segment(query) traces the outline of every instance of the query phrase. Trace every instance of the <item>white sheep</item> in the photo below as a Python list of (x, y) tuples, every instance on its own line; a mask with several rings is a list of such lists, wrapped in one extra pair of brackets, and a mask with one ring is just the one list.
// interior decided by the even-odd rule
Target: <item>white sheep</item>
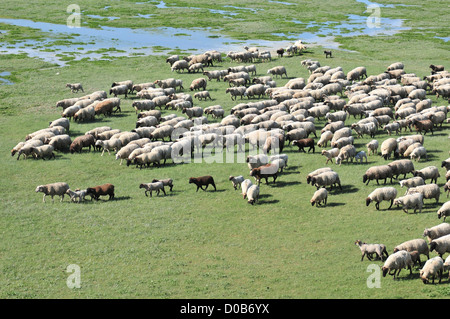
[(340, 151), (340, 149), (338, 148), (332, 148), (334, 149), (326, 150), (322, 150), (321, 155), (325, 156), (327, 159), (325, 164), (327, 164), (330, 160), (333, 164), (333, 158), (335, 158), (339, 155)]
[(316, 205), (316, 207), (321, 206), (323, 203), (325, 207), (327, 203), (328, 191), (324, 188), (320, 188), (314, 193), (310, 201), (310, 202), (312, 206)]
[(410, 155), (411, 160), (420, 161), (421, 158), (425, 157), (426, 160), (428, 160), (428, 156), (425, 147), (421, 146), (415, 148)]
[(72, 93), (73, 93), (77, 92), (81, 90), (83, 93), (84, 91), (84, 90), (81, 83), (68, 83), (67, 82), (66, 87), (70, 88)]
[(278, 74), (281, 78), (283, 75), (284, 74), (287, 78), (287, 72), (284, 66), (277, 66), (272, 68), (267, 71), (267, 74), (270, 74), (275, 75), (275, 78)]
[(326, 131), (322, 133), (320, 139), (317, 143), (318, 146), (321, 147), (326, 147), (329, 141), (331, 141), (333, 137), (333, 133), (330, 131)]
[(415, 214), (418, 208), (420, 213), (422, 212), (423, 202), (423, 195), (420, 193), (413, 193), (415, 194), (411, 194), (396, 198), (394, 201), (394, 205), (398, 206), (402, 205), (402, 208), (405, 213), (408, 213), (408, 209), (414, 209)]
[(148, 191), (150, 193), (150, 197), (152, 197), (152, 192), (154, 191), (158, 192), (157, 193), (158, 196), (161, 190), (165, 195), (166, 195), (163, 182), (157, 181), (159, 182), (145, 183), (141, 183), (139, 187), (140, 188), (144, 188), (145, 190), (145, 196), (149, 196), (147, 195)]
[(323, 168), (316, 169), (315, 171), (309, 173), (306, 178), (307, 184), (311, 184), (310, 183), (313, 177), (318, 175), (324, 172), (333, 171), (331, 168), (327, 167), (323, 167)]
[(432, 283), (434, 284), (435, 277), (439, 275), (439, 283), (441, 283), (442, 275), (444, 268), (444, 262), (442, 258), (438, 256), (435, 257), (428, 260), (427, 261), (422, 269), (421, 269), (419, 273), (420, 277), (424, 284), (428, 284), (430, 276), (432, 279)]
[(416, 239), (414, 239), (406, 241), (394, 247), (393, 253), (394, 252), (395, 253), (399, 251), (406, 251), (410, 252), (417, 251), (419, 254), (426, 255), (429, 260), (429, 248), (425, 240), (420, 238)]
[(246, 160), (248, 164), (249, 169), (251, 170), (258, 167), (265, 165), (269, 163), (269, 157), (265, 154), (258, 154), (256, 155), (249, 155)]
[(364, 163), (363, 162), (364, 157), (365, 159), (366, 164), (368, 162), (366, 153), (363, 151), (359, 151), (361, 152), (356, 153), (355, 157), (355, 161), (360, 161), (360, 163)]
[(63, 201), (64, 197), (64, 196), (69, 188), (68, 184), (64, 182), (59, 182), (55, 183), (48, 184), (42, 185), (40, 185), (36, 187), (35, 192), (40, 192), (44, 193), (43, 200), (44, 203), (45, 201), (45, 196), (50, 195), (52, 199), (52, 202), (54, 202), (54, 196), (57, 195), (61, 197), (61, 202)]
[(430, 242), (430, 251), (436, 251), (439, 255), (441, 257), (446, 253), (450, 252), (450, 235), (445, 235), (443, 236), (435, 239)]
[(70, 189), (69, 188), (66, 192), (70, 197), (71, 201), (75, 202), (77, 199), (77, 203), (79, 203), (84, 200), (85, 196), (86, 196), (87, 190), (78, 190), (73, 191)]
[(235, 190), (237, 190), (238, 187), (241, 187), (242, 182), (244, 181), (244, 177), (241, 175), (239, 176), (230, 176), (229, 179), (232, 183)]
[(431, 181), (431, 183), (437, 183), (437, 180), (440, 175), (438, 168), (435, 166), (429, 166), (417, 171), (414, 171), (414, 176), (418, 176), (422, 177), (424, 181), (428, 180), (429, 178)]
[(241, 183), (241, 187), (243, 198), (245, 199), (247, 196), (247, 192), (249, 188), (253, 185), (252, 181), (250, 179), (246, 179)]
[(362, 262), (365, 255), (370, 260), (372, 260), (372, 254), (376, 254), (382, 261), (384, 257), (389, 257), (389, 254), (387, 253), (386, 246), (383, 244), (370, 244), (364, 243), (360, 240), (356, 240), (355, 243), (360, 249), (362, 255), (361, 260)]
[(441, 224), (434, 226), (430, 228), (426, 228), (423, 233), (423, 237), (427, 237), (427, 238), (430, 244), (432, 240), (433, 240), (443, 236), (448, 235), (450, 234), (450, 224), (446, 223), (441, 223)]
[(372, 154), (377, 154), (377, 152), (379, 144), (377, 140), (371, 140), (370, 142), (366, 144), (366, 145), (368, 152), (369, 157)]
[(381, 187), (383, 188), (378, 188), (376, 189), (367, 196), (366, 201), (366, 207), (367, 205), (368, 207), (371, 202), (375, 202), (375, 206), (378, 211), (380, 202), (385, 201), (391, 201), (390, 205), (388, 209), (390, 209), (392, 206), (397, 195), (397, 189), (393, 187)]
[(247, 195), (248, 203), (252, 204), (252, 205), (258, 201), (259, 200), (260, 190), (259, 186), (257, 185), (252, 185), (248, 188), (247, 193)]
[(385, 140), (384, 140), (381, 145), (381, 155), (385, 160), (389, 159), (393, 151), (394, 153), (397, 148), (397, 140), (393, 138), (389, 138)]
[(42, 158), (44, 160), (46, 159), (44, 158), (55, 159), (54, 148), (52, 145), (42, 145), (40, 146), (32, 147), (30, 150), (31, 155), (36, 159)]
[(413, 178), (406, 179), (399, 181), (400, 187), (405, 187), (408, 189), (412, 187), (420, 186), (421, 185), (425, 185), (425, 183), (422, 177), (418, 176), (416, 177), (411, 177)]
[(441, 217), (445, 218), (442, 220), (445, 222), (446, 217), (449, 216), (450, 216), (450, 201), (447, 201), (447, 202), (443, 204), (437, 212), (437, 215), (440, 220)]
[(439, 201), (440, 193), (440, 189), (438, 185), (436, 184), (428, 184), (426, 185), (422, 185), (411, 188), (409, 188), (406, 194), (411, 194), (420, 193), (423, 195), (423, 199), (436, 199), (436, 203), (440, 202)]
[(335, 171), (331, 171), (329, 172), (325, 172), (312, 177), (311, 180), (311, 185), (315, 186), (318, 189), (322, 187), (330, 186), (332, 190), (334, 185), (338, 185), (341, 190), (342, 190), (342, 188), (340, 180), (338, 173), (334, 172)]
[[(412, 274), (412, 270), (413, 262), (410, 253), (407, 251), (402, 250), (394, 253), (389, 256), (382, 267), (383, 277), (387, 274), (392, 275), (394, 280), (396, 275), (399, 276), (401, 269), (407, 268), (410, 270), (410, 274)], [(392, 274), (392, 269), (394, 271)]]
[(97, 146), (95, 147), (100, 147), (102, 150), (101, 156), (105, 155), (104, 154), (105, 149), (106, 150), (110, 156), (110, 151), (114, 150), (115, 151), (117, 152), (121, 147), (122, 146), (122, 142), (117, 138), (110, 138), (112, 139), (104, 140), (97, 140), (95, 144)]

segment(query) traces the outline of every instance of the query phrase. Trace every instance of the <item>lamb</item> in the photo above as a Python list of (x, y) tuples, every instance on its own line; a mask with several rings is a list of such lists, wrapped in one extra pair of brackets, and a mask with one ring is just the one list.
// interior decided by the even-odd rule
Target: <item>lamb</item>
[(423, 195), (420, 193), (415, 193), (413, 194), (408, 194), (404, 196), (396, 198), (394, 201), (394, 205), (398, 206), (402, 205), (402, 208), (405, 213), (408, 213), (408, 209), (410, 209), (414, 208), (414, 212), (415, 214), (418, 208), (420, 213), (422, 212), (423, 202)]
[(162, 182), (164, 186), (165, 187), (169, 187), (171, 192), (172, 192), (173, 186), (173, 180), (171, 178), (168, 178), (164, 179), (154, 179), (153, 178), (152, 183), (158, 182)]
[[(213, 186), (215, 191), (217, 190), (216, 187), (214, 180), (212, 176), (206, 175), (208, 176), (194, 177), (190, 177), (189, 180), (189, 184), (194, 183), (197, 187), (197, 191), (196, 189), (197, 193), (199, 189), (201, 189), (205, 192), (209, 185), (211, 185)], [(203, 187), (203, 186), (205, 186), (204, 190)]]
[(81, 90), (83, 93), (84, 91), (84, 90), (81, 83), (68, 83), (67, 82), (66, 87), (70, 88), (72, 93), (73, 93), (77, 92)]
[(267, 185), (268, 183), (268, 178), (271, 177), (273, 178), (273, 183), (275, 183), (278, 176), (278, 165), (272, 164), (267, 164), (250, 170), (250, 176), (254, 177), (259, 186), (262, 178), (264, 178), (266, 182)]
[(73, 191), (70, 189), (69, 188), (66, 192), (70, 197), (71, 201), (75, 202), (76, 198), (77, 199), (79, 200), (77, 202), (79, 203), (84, 200), (85, 197), (87, 193), (87, 190), (77, 190)]
[(407, 189), (418, 186), (423, 185), (425, 185), (425, 183), (422, 177), (418, 176), (417, 177), (413, 177), (408, 179), (406, 179), (399, 181), (400, 185), (400, 187), (406, 187)]
[(375, 254), (383, 261), (383, 257), (389, 257), (389, 254), (387, 253), (386, 246), (383, 244), (369, 244), (361, 242), (361, 240), (355, 240), (355, 245), (359, 246), (362, 255), (361, 260), (362, 262), (365, 255), (370, 260), (372, 260), (372, 255)]
[(45, 201), (45, 196), (50, 195), (52, 199), (52, 202), (54, 202), (54, 196), (57, 195), (61, 197), (60, 201), (62, 202), (64, 198), (64, 196), (69, 188), (68, 184), (64, 182), (59, 182), (55, 183), (48, 184), (42, 185), (40, 185), (36, 187), (35, 192), (40, 192), (44, 193), (43, 200), (44, 203)]
[(145, 183), (141, 183), (139, 187), (140, 188), (144, 188), (145, 190), (145, 196), (149, 196), (147, 195), (148, 191), (150, 193), (150, 197), (152, 197), (152, 192), (154, 191), (158, 192), (157, 193), (158, 196), (161, 190), (165, 195), (166, 195), (163, 183), (158, 181), (159, 182)]
[(395, 153), (397, 149), (397, 140), (393, 138), (389, 138), (382, 142), (381, 147), (381, 156), (386, 160), (390, 158), (392, 152), (394, 152)]
[(252, 185), (248, 188), (247, 192), (247, 196), (248, 202), (249, 203), (252, 205), (258, 201), (259, 199), (260, 191), (260, 187), (257, 185)]
[(92, 199), (96, 199), (94, 200), (98, 201), (100, 196), (109, 196), (109, 200), (110, 200), (114, 199), (115, 193), (114, 195), (114, 190), (115, 188), (113, 184), (108, 183), (106, 184), (105, 184), (93, 187), (90, 187), (86, 189), (86, 195), (90, 195)]
[(330, 186), (332, 190), (334, 185), (338, 185), (341, 190), (342, 190), (342, 188), (340, 180), (338, 173), (334, 172), (335, 171), (332, 171), (328, 172), (324, 172), (315, 176), (311, 177), (311, 185), (315, 186), (318, 189), (322, 187)]
[(102, 149), (102, 153), (101, 156), (105, 155), (104, 154), (105, 149), (106, 150), (110, 156), (110, 151), (113, 150), (116, 152), (122, 147), (122, 142), (117, 138), (112, 138), (108, 140), (97, 140), (95, 144), (95, 146), (100, 148)]
[(394, 247), (393, 253), (394, 252), (395, 253), (401, 251), (406, 251), (408, 252), (417, 251), (419, 254), (426, 255), (429, 260), (429, 252), (430, 252), (427, 244), (424, 239), (418, 239), (413, 239), (402, 243)]
[(383, 128), (384, 132), (385, 130), (390, 136), (394, 131), (398, 135), (401, 129), (400, 124), (398, 122), (394, 122), (392, 123), (386, 124)]
[(436, 203), (440, 202), (439, 201), (440, 193), (440, 189), (438, 185), (436, 184), (429, 184), (427, 185), (423, 185), (411, 188), (408, 189), (406, 195), (411, 194), (420, 193), (423, 195), (423, 199), (436, 199)]
[[(384, 278), (388, 272), (390, 276), (392, 274), (395, 281), (395, 276), (397, 276), (397, 279), (402, 268), (407, 268), (410, 270), (410, 274), (412, 274), (412, 270), (413, 262), (410, 253), (403, 250), (392, 253), (386, 260), (382, 268), (383, 276)], [(393, 269), (395, 272), (391, 273)]]
[(423, 237), (427, 237), (429, 243), (430, 243), (435, 239), (442, 237), (446, 235), (450, 235), (450, 225), (447, 223), (441, 223), (441, 224), (434, 226), (430, 228), (426, 228), (423, 233)]
[(414, 176), (418, 176), (422, 177), (424, 181), (428, 180), (429, 178), (431, 181), (431, 183), (437, 183), (437, 180), (440, 176), (438, 168), (435, 166), (429, 166), (417, 171), (414, 171)]
[(241, 193), (244, 199), (246, 198), (248, 189), (253, 185), (250, 179), (245, 179), (241, 184), (241, 189), (242, 193)]
[(355, 157), (355, 161), (360, 161), (360, 163), (364, 163), (363, 162), (364, 157), (367, 164), (367, 161), (368, 163), (367, 156), (366, 152), (362, 151), (361, 151), (357, 153), (356, 153)]
[(275, 76), (279, 75), (281, 78), (283, 75), (284, 74), (287, 78), (287, 72), (284, 66), (277, 66), (273, 68), (272, 68), (267, 71), (267, 74), (275, 75)]
[(306, 138), (304, 139), (294, 140), (292, 144), (293, 146), (297, 146), (299, 152), (302, 151), (306, 153), (307, 152), (303, 149), (309, 146), (308, 153), (312, 150), (314, 154), (315, 150), (315, 146), (314, 141), (312, 138)]
[(450, 201), (447, 201), (447, 202), (443, 204), (437, 212), (438, 219), (441, 219), (439, 218), (443, 217), (443, 221), (445, 222), (446, 217), (450, 215)]
[(369, 157), (372, 154), (377, 154), (378, 146), (379, 144), (377, 140), (371, 140), (370, 142), (366, 144), (366, 145), (368, 152)]
[(379, 209), (379, 205), (381, 201), (391, 201), (390, 205), (388, 209), (390, 209), (392, 206), (397, 195), (397, 190), (393, 187), (381, 187), (383, 188), (379, 188), (375, 189), (372, 193), (370, 193), (366, 199), (366, 207), (367, 205), (368, 207), (371, 202), (376, 202), (375, 206), (378, 211)]
[(323, 203), (325, 207), (327, 203), (328, 191), (324, 188), (320, 188), (320, 189), (316, 191), (310, 201), (310, 202), (312, 206), (316, 205), (316, 207), (321, 206), (322, 202)]
[(427, 261), (424, 266), (420, 271), (420, 277), (424, 284), (425, 284), (429, 283), (429, 279), (431, 276), (432, 280), (433, 285), (434, 283), (435, 277), (439, 275), (439, 283), (441, 283), (442, 275), (444, 268), (444, 262), (442, 258), (441, 257), (443, 256), (437, 256), (428, 260)]
[(321, 155), (325, 156), (327, 159), (325, 164), (327, 164), (330, 160), (333, 164), (333, 158), (335, 158), (339, 155), (340, 151), (340, 149), (336, 148), (332, 148), (334, 149), (326, 150), (322, 150)]
[(76, 137), (71, 144), (69, 148), (71, 153), (73, 154), (75, 152), (81, 153), (81, 152), (84, 147), (88, 147), (90, 152), (91, 148), (91, 145), (94, 149), (95, 147), (95, 143), (96, 141), (94, 136), (89, 134), (85, 135), (84, 135)]
[(235, 190), (237, 190), (238, 187), (241, 187), (241, 185), (244, 181), (244, 177), (241, 175), (239, 176), (230, 176), (229, 179), (232, 183)]
[(388, 178), (390, 178), (392, 184), (393, 172), (393, 171), (391, 167), (387, 165), (378, 165), (380, 166), (375, 166), (371, 167), (367, 170), (363, 176), (363, 183), (367, 183), (365, 184), (368, 185), (370, 181), (375, 179), (377, 181), (377, 185), (379, 185), (379, 180), (385, 179), (384, 184), (386, 184)]
[(55, 158), (54, 149), (55, 148), (51, 145), (41, 145), (43, 146), (32, 147), (30, 150), (32, 156), (36, 159), (42, 158), (44, 161), (46, 157), (50, 159)]

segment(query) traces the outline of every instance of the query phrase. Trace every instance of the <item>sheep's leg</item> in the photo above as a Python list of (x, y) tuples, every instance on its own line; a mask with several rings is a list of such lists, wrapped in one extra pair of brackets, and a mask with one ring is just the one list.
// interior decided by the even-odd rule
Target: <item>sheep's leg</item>
[[(45, 199), (46, 195), (45, 193), (43, 196), (43, 201), (45, 204)], [(445, 218), (444, 219), (445, 221)]]
[(388, 209), (390, 209), (392, 207), (393, 203), (394, 200), (392, 198), (390, 205)]

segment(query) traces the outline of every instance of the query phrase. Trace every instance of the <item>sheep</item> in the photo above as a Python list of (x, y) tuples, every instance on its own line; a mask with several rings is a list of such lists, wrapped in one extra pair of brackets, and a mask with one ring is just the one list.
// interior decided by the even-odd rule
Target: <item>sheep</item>
[(321, 188), (314, 193), (312, 198), (311, 198), (310, 202), (312, 206), (316, 205), (316, 207), (321, 206), (322, 202), (323, 203), (325, 207), (327, 203), (328, 192), (325, 188)]
[(241, 184), (241, 193), (244, 199), (246, 198), (249, 187), (253, 185), (250, 179), (245, 179)]
[(253, 84), (246, 89), (244, 93), (244, 96), (247, 96), (250, 100), (250, 97), (258, 96), (258, 98), (261, 98), (265, 93), (265, 86), (262, 84)]
[(105, 184), (93, 187), (90, 187), (86, 189), (86, 195), (90, 195), (92, 199), (96, 199), (94, 200), (98, 201), (100, 196), (104, 196), (108, 195), (110, 200), (114, 199), (115, 193), (114, 195), (115, 186), (112, 184), (109, 183)]
[(309, 173), (306, 178), (307, 184), (310, 184), (311, 180), (313, 177), (318, 175), (324, 172), (333, 171), (331, 168), (327, 167), (323, 167), (323, 168), (316, 169), (315, 171)]
[(338, 156), (334, 159), (336, 160), (336, 164), (341, 165), (343, 160), (346, 160), (347, 164), (350, 158), (352, 163), (356, 155), (356, 149), (353, 145), (349, 144), (344, 146), (340, 149)]
[(287, 72), (284, 66), (277, 66), (272, 68), (267, 71), (267, 74), (275, 75), (275, 76), (279, 75), (281, 78), (283, 75), (284, 74), (287, 78)]
[(320, 138), (317, 144), (320, 147), (326, 147), (329, 141), (331, 141), (333, 137), (333, 133), (329, 131), (326, 131), (322, 133)]
[(423, 185), (425, 185), (425, 183), (422, 177), (418, 176), (417, 177), (413, 177), (408, 179), (406, 179), (399, 181), (400, 187), (406, 187), (407, 189), (418, 186)]
[(307, 133), (305, 129), (303, 128), (297, 128), (289, 131), (285, 134), (285, 139), (288, 143), (288, 145), (293, 141), (303, 139), (307, 137)]
[(84, 91), (84, 90), (81, 83), (68, 83), (67, 82), (66, 87), (70, 88), (71, 92), (73, 93), (77, 92), (81, 90), (83, 93)]
[(441, 257), (443, 256), (437, 256), (428, 260), (420, 271), (419, 275), (424, 284), (425, 284), (429, 283), (429, 279), (431, 276), (432, 280), (433, 285), (434, 283), (435, 277), (439, 275), (439, 283), (441, 283), (442, 275), (444, 268), (444, 262), (442, 258)]
[(174, 127), (169, 125), (164, 125), (157, 127), (150, 135), (151, 140), (154, 141), (158, 139), (161, 139), (163, 142), (165, 137), (168, 137), (170, 141), (171, 139), (171, 135), (174, 129)]
[(62, 107), (63, 111), (67, 108), (73, 105), (81, 99), (79, 98), (68, 98), (70, 99), (65, 99), (57, 101), (56, 106), (57, 107)]
[(450, 252), (450, 235), (448, 234), (435, 239), (433, 239), (430, 243), (430, 251), (432, 252), (433, 250), (437, 252), (441, 258), (445, 253), (446, 253)]
[(61, 126), (65, 128), (65, 132), (68, 133), (70, 128), (70, 123), (69, 119), (65, 118), (60, 118), (53, 121), (49, 122), (49, 128), (52, 128), (57, 126)]
[(354, 156), (355, 160), (356, 161), (360, 160), (360, 163), (363, 163), (364, 157), (367, 164), (367, 161), (368, 163), (367, 156), (366, 152), (362, 151), (361, 151), (357, 153), (356, 152), (355, 158)]
[(330, 160), (333, 164), (333, 158), (335, 158), (339, 155), (340, 151), (340, 149), (336, 148), (332, 148), (334, 149), (326, 150), (322, 150), (321, 155), (325, 156), (327, 159), (325, 164), (327, 164)]
[(260, 182), (262, 178), (264, 178), (266, 182), (267, 185), (268, 183), (268, 178), (271, 177), (273, 178), (273, 183), (275, 183), (278, 176), (278, 165), (272, 164), (265, 164), (267, 165), (262, 165), (262, 166), (251, 169), (250, 174), (250, 176), (254, 177), (257, 183), (257, 185), (260, 185)]
[(227, 88), (226, 91), (227, 95), (229, 92), (232, 100), (236, 100), (237, 96), (240, 96), (241, 98), (242, 99), (247, 89), (245, 86), (241, 86), (239, 87), (235, 87)]
[(132, 107), (135, 108), (136, 113), (137, 115), (138, 111), (154, 110), (156, 106), (155, 102), (152, 100), (149, 99), (145, 100), (135, 101), (132, 103)]
[(135, 84), (132, 86), (131, 93), (135, 91), (138, 92), (139, 92), (146, 89), (151, 88), (155, 88), (155, 84), (152, 82), (147, 82), (143, 83)]
[(238, 187), (241, 187), (242, 182), (244, 182), (244, 178), (241, 174), (240, 176), (230, 176), (229, 179), (232, 183), (235, 190), (237, 190)]
[(360, 249), (362, 254), (361, 261), (363, 261), (365, 255), (370, 260), (372, 260), (372, 255), (375, 254), (383, 261), (384, 256), (385, 258), (389, 257), (389, 255), (384, 244), (370, 244), (364, 243), (360, 240), (356, 240), (355, 243)]
[(334, 147), (341, 148), (347, 145), (353, 145), (354, 141), (354, 140), (353, 136), (349, 136), (347, 137), (342, 137), (337, 140), (331, 142), (331, 145), (334, 149)]
[(330, 172), (324, 172), (319, 174), (312, 177), (311, 178), (311, 185), (315, 186), (318, 189), (322, 187), (325, 188), (326, 186), (330, 186), (331, 188), (329, 189), (333, 189), (333, 185), (338, 185), (341, 190), (342, 190), (342, 188), (340, 180), (338, 173), (337, 173), (333, 171), (328, 171)]
[(399, 133), (401, 129), (400, 124), (398, 122), (394, 122), (392, 123), (386, 124), (383, 128), (384, 132), (385, 130), (390, 136), (394, 130), (396, 134), (400, 134)]
[(209, 81), (213, 80), (211, 79), (216, 79), (216, 81), (220, 81), (220, 80), (225, 74), (226, 73), (219, 70), (215, 70), (213, 71), (204, 71), (203, 74), (207, 76)]
[(201, 90), (206, 90), (207, 83), (206, 79), (202, 78), (198, 78), (193, 80), (189, 88), (191, 91), (198, 90), (203, 89)]
[(447, 159), (441, 162), (441, 166), (443, 169), (444, 167), (446, 171), (450, 171), (450, 158)]
[[(395, 280), (395, 276), (397, 276), (397, 279), (402, 268), (407, 268), (410, 270), (410, 274), (412, 274), (412, 270), (413, 262), (410, 253), (407, 251), (402, 250), (394, 253), (389, 256), (382, 267), (383, 277), (385, 277), (389, 272), (389, 275), (393, 275), (393, 279)], [(394, 271), (392, 274), (392, 269)]]
[(87, 190), (77, 190), (73, 191), (70, 189), (69, 188), (66, 192), (70, 197), (71, 201), (75, 202), (76, 199), (78, 199), (77, 203), (79, 203), (84, 200), (85, 197), (87, 193)]
[(141, 183), (139, 187), (140, 188), (144, 188), (145, 190), (145, 196), (149, 196), (147, 195), (148, 191), (150, 193), (150, 197), (152, 197), (152, 192), (154, 191), (158, 192), (157, 193), (158, 196), (161, 190), (166, 196), (166, 194), (163, 183), (158, 181), (159, 182), (145, 183)]
[(390, 209), (392, 206), (397, 195), (397, 190), (393, 187), (381, 187), (383, 188), (379, 188), (375, 189), (372, 193), (370, 193), (366, 199), (366, 206), (369, 206), (372, 201), (376, 202), (375, 206), (378, 211), (380, 202), (384, 200), (387, 201), (391, 201), (390, 205), (388, 209)]
[(140, 146), (138, 144), (134, 143), (129, 143), (120, 149), (116, 154), (116, 160), (120, 159), (120, 164), (118, 165), (122, 165), (123, 161), (124, 160), (128, 159), (130, 154), (136, 149), (140, 148)]
[(255, 155), (251, 155), (247, 156), (246, 161), (248, 164), (249, 169), (251, 170), (258, 167), (265, 165), (269, 163), (269, 157), (265, 154), (259, 154)]
[(153, 178), (152, 183), (161, 182), (162, 182), (164, 187), (169, 187), (171, 192), (172, 192), (173, 186), (173, 180), (171, 178), (167, 178), (165, 179), (154, 179)]
[(403, 160), (397, 160), (387, 164), (392, 169), (393, 175), (397, 179), (402, 174), (403, 174), (405, 179), (408, 173), (414, 174), (415, 169), (414, 166), (413, 162), (410, 160), (405, 159)]
[(441, 219), (439, 218), (443, 217), (443, 221), (445, 222), (446, 217), (450, 215), (450, 201), (448, 201), (442, 205), (437, 212), (438, 219)]
[(418, 239), (414, 239), (406, 241), (394, 247), (394, 248), (393, 252), (396, 253), (400, 251), (405, 251), (409, 252), (416, 251), (420, 254), (422, 255), (426, 255), (428, 260), (429, 259), (429, 253), (430, 251), (428, 246), (425, 240), (420, 238)]
[(130, 94), (133, 86), (133, 81), (131, 80), (125, 80), (127, 81), (113, 82), (111, 86), (113, 88), (118, 86), (125, 85), (130, 92)]
[(192, 119), (194, 117), (200, 117), (202, 116), (204, 111), (203, 108), (199, 107), (193, 107), (189, 108), (183, 108), (182, 113), (187, 115), (189, 119)]
[(110, 151), (113, 150), (117, 152), (122, 146), (122, 142), (117, 138), (112, 138), (108, 140), (97, 140), (95, 144), (95, 146), (101, 148), (102, 150), (101, 156), (103, 156), (105, 151), (106, 150), (110, 156)]
[(89, 134), (85, 135), (84, 135), (76, 137), (70, 145), (69, 149), (72, 154), (75, 152), (81, 153), (83, 147), (88, 147), (90, 152), (91, 148), (91, 145), (94, 149), (95, 147), (95, 143), (96, 141), (94, 136)]
[(424, 181), (428, 180), (429, 178), (431, 181), (431, 183), (437, 183), (437, 179), (441, 176), (440, 175), (438, 168), (435, 166), (429, 166), (419, 170), (413, 172), (414, 176), (418, 176), (422, 177)]
[(402, 205), (402, 210), (406, 213), (408, 213), (408, 209), (414, 208), (414, 212), (415, 214), (418, 208), (420, 213), (422, 212), (423, 202), (423, 195), (420, 193), (415, 193), (413, 194), (408, 194), (401, 197), (396, 198), (394, 201), (394, 205), (398, 206)]
[[(197, 187), (196, 193), (200, 189), (201, 189), (205, 192), (209, 185), (211, 185), (213, 186), (215, 191), (217, 190), (216, 187), (214, 180), (212, 176), (206, 175), (208, 176), (194, 177), (190, 177), (189, 180), (189, 184), (190, 184), (194, 183)], [(205, 186), (204, 190), (203, 188), (203, 186)]]
[(129, 90), (128, 86), (124, 85), (118, 85), (120, 86), (115, 86), (110, 88), (109, 94), (112, 95), (113, 93), (114, 97), (117, 97), (119, 95), (124, 95), (126, 99)]
[(54, 147), (50, 145), (42, 145), (40, 146), (32, 147), (30, 150), (31, 155), (36, 159), (43, 158), (41, 159), (45, 160), (45, 158), (54, 159), (55, 157), (54, 151)]
[(260, 191), (260, 187), (257, 185), (251, 185), (248, 189), (246, 195), (247, 193), (248, 204), (249, 202), (252, 206), (253, 205), (259, 200)]
[(436, 199), (436, 203), (440, 202), (439, 201), (440, 193), (440, 189), (438, 185), (436, 184), (429, 184), (427, 185), (422, 185), (414, 187), (408, 189), (406, 195), (411, 194), (420, 193), (423, 195), (423, 199)]
[(95, 118), (95, 106), (93, 103), (92, 105), (82, 108), (76, 112), (73, 116), (74, 121), (80, 122), (83, 121), (93, 121)]
[(95, 105), (95, 114), (98, 115), (102, 114), (106, 115), (110, 115), (114, 112), (120, 111), (121, 110), (120, 105), (120, 101), (122, 101), (118, 98), (108, 98), (110, 99), (106, 99)]
[(172, 65), (171, 66), (171, 70), (172, 72), (177, 71), (177, 72), (185, 70), (185, 69), (189, 71), (187, 72), (190, 72), (190, 69), (189, 62), (183, 59), (182, 60), (174, 61)]
[(447, 223), (441, 223), (441, 224), (434, 226), (430, 228), (426, 228), (423, 233), (423, 237), (427, 237), (429, 243), (430, 243), (435, 239), (442, 237), (446, 235), (450, 235), (450, 225)]
[(305, 139), (294, 140), (292, 144), (293, 146), (297, 146), (299, 152), (302, 151), (306, 153), (307, 152), (303, 149), (309, 146), (308, 153), (312, 150), (314, 154), (315, 150), (315, 146), (314, 141), (312, 138), (303, 138)]
[(44, 143), (53, 146), (55, 151), (59, 151), (66, 152), (70, 150), (70, 146), (72, 142), (70, 136), (66, 134), (61, 134), (63, 135), (57, 135), (48, 139), (45, 140)]
[(204, 99), (205, 101), (209, 98), (211, 101), (212, 99), (209, 92), (207, 91), (200, 91), (202, 92), (198, 92), (194, 94), (194, 98), (196, 98), (200, 100)]
[(381, 149), (381, 156), (386, 160), (390, 158), (392, 152), (394, 152), (395, 153), (397, 149), (397, 140), (393, 138), (388, 138), (382, 142), (380, 149)]
[(366, 144), (366, 145), (368, 152), (369, 157), (372, 154), (377, 154), (378, 146), (379, 144), (377, 140), (372, 140)]
[(449, 197), (450, 193), (450, 180), (448, 181), (447, 181), (443, 188), (444, 189), (444, 193), (447, 192), (447, 198)]
[(387, 165), (380, 165), (378, 166), (373, 166), (368, 169), (363, 176), (363, 183), (367, 183), (365, 184), (368, 185), (370, 181), (375, 179), (377, 181), (377, 185), (379, 185), (379, 180), (385, 179), (384, 184), (386, 184), (388, 178), (390, 178), (392, 184), (393, 172), (393, 171), (391, 167)]
[(60, 201), (62, 202), (66, 193), (66, 192), (69, 188), (68, 184), (64, 182), (59, 182), (55, 183), (48, 184), (42, 185), (40, 185), (36, 187), (35, 192), (40, 192), (44, 193), (43, 200), (44, 203), (45, 201), (45, 196), (50, 195), (52, 199), (52, 202), (54, 202), (54, 196), (57, 195), (61, 197)]
[(328, 121), (328, 122), (332, 122), (341, 121), (345, 122), (345, 121), (347, 118), (347, 113), (344, 111), (336, 111), (338, 112), (328, 113), (325, 115), (325, 119), (329, 120)]
[[(137, 167), (139, 166), (141, 170), (144, 166), (150, 167), (151, 163), (158, 167), (160, 166), (160, 162), (163, 158), (162, 159), (163, 155), (161, 152), (156, 151), (155, 152), (153, 148), (148, 151), (144, 152), (141, 154), (135, 156), (134, 159), (133, 164)], [(127, 166), (129, 165), (128, 162), (130, 159), (130, 155), (127, 161)]]

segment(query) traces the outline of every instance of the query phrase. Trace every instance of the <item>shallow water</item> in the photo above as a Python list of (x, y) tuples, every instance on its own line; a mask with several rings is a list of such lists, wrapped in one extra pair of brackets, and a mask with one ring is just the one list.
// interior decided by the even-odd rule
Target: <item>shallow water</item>
[(11, 75), (11, 73), (9, 72), (0, 72), (0, 85), (11, 85), (15, 84), (11, 81), (7, 79), (3, 78), (3, 77)]

